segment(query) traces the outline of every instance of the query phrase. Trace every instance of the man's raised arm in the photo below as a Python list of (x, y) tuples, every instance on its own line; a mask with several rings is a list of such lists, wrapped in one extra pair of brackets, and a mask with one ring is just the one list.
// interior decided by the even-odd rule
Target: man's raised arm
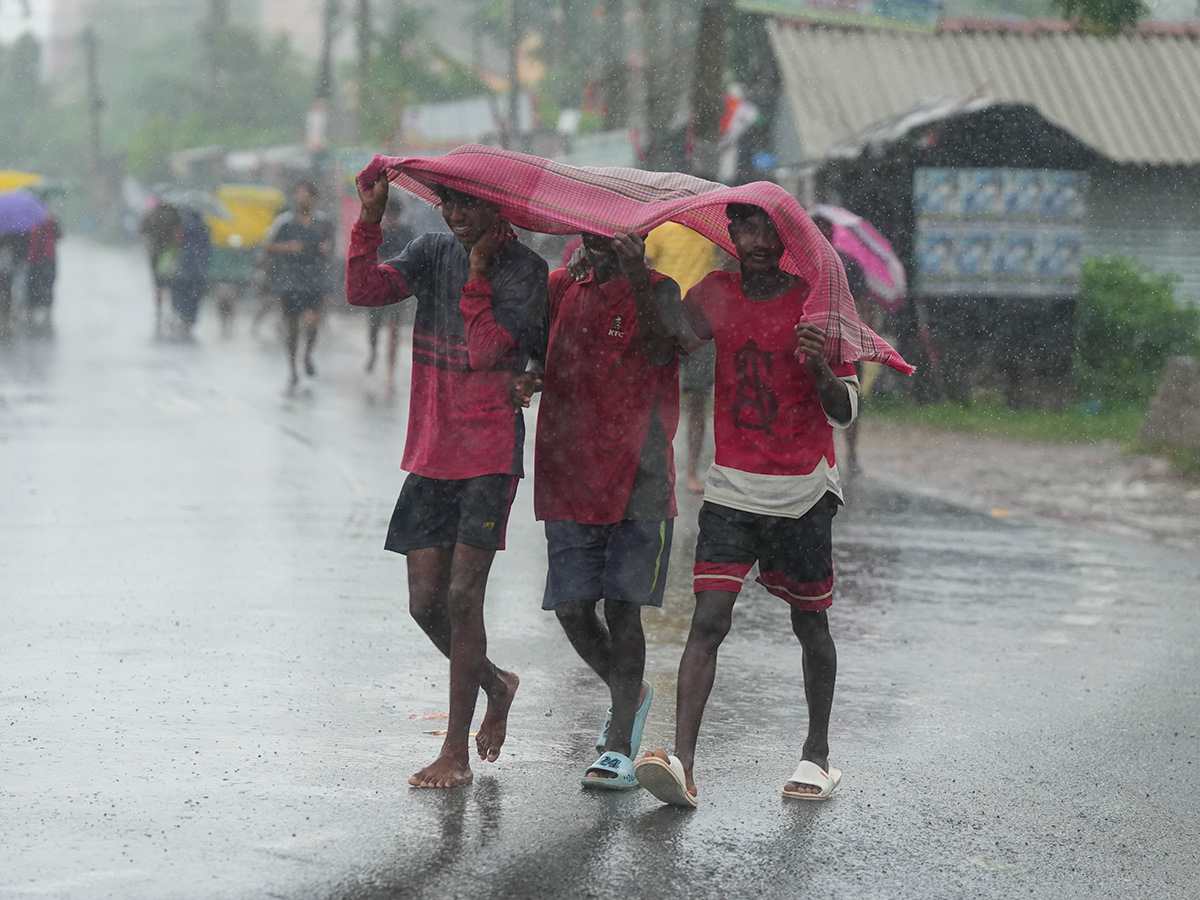
[(388, 181), (382, 176), (366, 191), (359, 185), (358, 191), (362, 205), (358, 219), (354, 224), (351, 232), (345, 280), (346, 297), (351, 305), (377, 307), (397, 302), (408, 296), (411, 292), (403, 276), (393, 266), (378, 264), (378, 249), (382, 242), (382, 229), (380, 224), (387, 203)]

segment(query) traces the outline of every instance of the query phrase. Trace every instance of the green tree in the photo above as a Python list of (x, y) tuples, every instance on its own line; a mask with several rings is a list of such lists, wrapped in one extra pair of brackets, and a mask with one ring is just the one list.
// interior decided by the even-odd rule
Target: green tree
[[(207, 145), (238, 147), (300, 141), (303, 135), (305, 113), (311, 101), (312, 79), (309, 69), (301, 64), (284, 38), (265, 43), (255, 33), (230, 25), (213, 35), (208, 46), (193, 35), (162, 35), (140, 53), (129, 54), (118, 64), (112, 78), (112, 132), (128, 135), (128, 170), (147, 181), (166, 177), (167, 156), (174, 150)], [(213, 63), (219, 76), (214, 80), (196, 77), (196, 73)]]
[(1125, 28), (1136, 24), (1149, 10), (1143, 0), (1050, 0), (1052, 7), (1068, 19), (1077, 19), (1085, 29), (1097, 34), (1115, 35)]
[(454, 100), (486, 93), (488, 89), (469, 68), (446, 54), (426, 35), (426, 15), (410, 7), (400, 6), (395, 11), (384, 30), (372, 35), (366, 84), (362, 86), (362, 106), (359, 124), (360, 140), (370, 143), (383, 142), (395, 134), (404, 108), (414, 104)]
[(1116, 256), (1085, 259), (1078, 313), (1077, 374), (1083, 394), (1115, 402), (1144, 403), (1156, 389), (1167, 358), (1173, 355), (1200, 355), (1200, 309), (1178, 301), (1174, 294), (1178, 276), (1158, 274), (1132, 259)]

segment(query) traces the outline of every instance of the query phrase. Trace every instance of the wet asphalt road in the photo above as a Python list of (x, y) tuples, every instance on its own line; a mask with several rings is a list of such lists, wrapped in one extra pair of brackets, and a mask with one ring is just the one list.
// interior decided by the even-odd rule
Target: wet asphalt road
[[(798, 650), (781, 603), (748, 589), (723, 653), (699, 751), (700, 810), (662, 809), (648, 794), (598, 795), (578, 788), (607, 699), (539, 605), (545, 551), (526, 484), (518, 494), (506, 551), (493, 569), (487, 612), (492, 657), (523, 677), (501, 761), (477, 766), (474, 786), (447, 792), (409, 790), (405, 778), (437, 753), (439, 720), (413, 717), (444, 712), (447, 667), (405, 615), (404, 563), (380, 548), (399, 483), (406, 403), (361, 373), (363, 320), (338, 317), (327, 330), (312, 391), (285, 397), (283, 356), (270, 327), (223, 342), (207, 317), (192, 347), (151, 340), (149, 284), (140, 255), (66, 243), (54, 339), (20, 337), (0, 350), (0, 735), (0, 898), (571, 898), (575, 897), (1200, 898), (1200, 560), (1032, 519), (1001, 519), (911, 494), (903, 484), (857, 483), (835, 526), (839, 590), (831, 618), (841, 657), (831, 759), (846, 773), (838, 797), (825, 805), (784, 801), (778, 793), (796, 761), (804, 724)], [(670, 742), (675, 671), (690, 612), (689, 578), (696, 504), (684, 499), (665, 611), (647, 613), (649, 676), (658, 691), (645, 743)]]

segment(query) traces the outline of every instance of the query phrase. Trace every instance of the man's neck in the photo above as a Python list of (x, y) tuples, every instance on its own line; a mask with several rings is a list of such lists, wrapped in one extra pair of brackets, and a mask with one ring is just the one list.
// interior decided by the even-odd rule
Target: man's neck
[(741, 287), (742, 293), (750, 300), (775, 299), (790, 290), (794, 283), (794, 277), (778, 268), (760, 273), (748, 273), (742, 270)]
[(618, 277), (621, 273), (619, 266), (603, 264), (599, 266), (593, 265), (592, 270), (596, 283), (600, 284), (604, 284)]

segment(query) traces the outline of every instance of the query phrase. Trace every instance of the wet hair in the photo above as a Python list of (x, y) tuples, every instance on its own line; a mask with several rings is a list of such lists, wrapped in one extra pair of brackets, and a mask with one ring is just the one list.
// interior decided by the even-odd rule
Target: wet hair
[(439, 184), (435, 184), (430, 187), (442, 203), (457, 201), (460, 203), (475, 201), (480, 201), (483, 199), (474, 195)]
[(729, 203), (726, 207), (726, 214), (731, 224), (738, 224), (760, 214), (767, 214), (763, 208), (756, 205), (744, 203)]
[(309, 192), (314, 198), (320, 195), (316, 184), (313, 180), (305, 178), (297, 181), (294, 186), (293, 193), (303, 188)]

